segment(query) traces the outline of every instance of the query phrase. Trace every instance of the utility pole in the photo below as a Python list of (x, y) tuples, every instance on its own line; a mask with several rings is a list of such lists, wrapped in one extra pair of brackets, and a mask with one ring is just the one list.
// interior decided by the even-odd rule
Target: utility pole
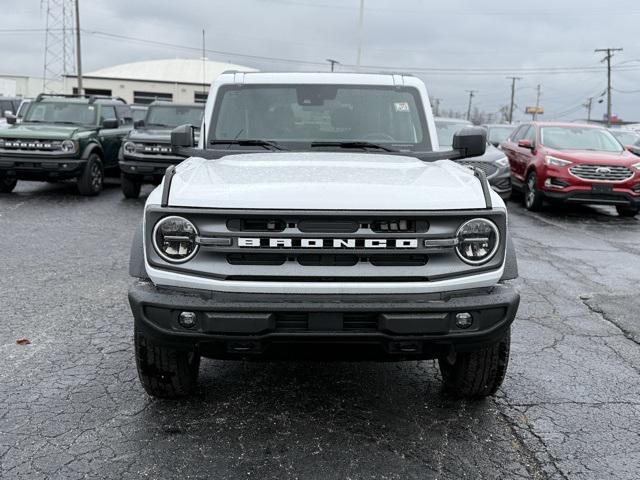
[(540, 102), (541, 90), (541, 86), (539, 83), (537, 86), (537, 95), (536, 100), (535, 111), (532, 115), (532, 121), (536, 121), (538, 113), (539, 104)]
[(80, 96), (83, 92), (83, 79), (82, 72), (81, 49), (81, 38), (80, 23), (79, 4), (79, 0), (75, 0), (75, 18), (76, 50), (77, 83), (77, 89)]
[(439, 116), (439, 109), (440, 103), (442, 99), (440, 98), (434, 97), (432, 98), (434, 110), (433, 115), (435, 116)]
[(589, 97), (587, 101), (584, 105), (587, 109), (588, 116), (587, 121), (590, 122), (591, 120), (592, 103), (594, 98), (595, 97)]
[(468, 108), (466, 118), (468, 120), (470, 120), (472, 103), (473, 98), (478, 91), (476, 90), (466, 90), (467, 93), (469, 93), (469, 97)]
[(334, 72), (334, 68), (336, 64), (340, 64), (340, 62), (336, 60), (332, 59), (326, 59), (326, 61), (330, 63), (330, 68), (331, 72)]
[(607, 66), (607, 126), (610, 127), (611, 125), (612, 109), (612, 97), (611, 74), (611, 59), (615, 52), (619, 52), (624, 50), (621, 48), (606, 48), (602, 49), (596, 49), (595, 52), (606, 52), (606, 56), (600, 62), (606, 62)]
[(363, 33), (364, 8), (364, 0), (360, 0), (359, 18), (358, 35), (357, 61), (356, 62), (358, 72), (360, 69), (362, 53)]
[(521, 77), (517, 77), (513, 76), (511, 77), (505, 77), (512, 80), (511, 91), (511, 96), (509, 112), (509, 124), (513, 123), (513, 116), (515, 96), (515, 84), (517, 80), (521, 80)]

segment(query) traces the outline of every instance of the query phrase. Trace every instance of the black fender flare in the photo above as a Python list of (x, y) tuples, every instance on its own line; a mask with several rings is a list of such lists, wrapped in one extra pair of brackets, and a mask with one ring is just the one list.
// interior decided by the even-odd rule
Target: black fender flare
[(95, 152), (98, 153), (99, 156), (104, 159), (104, 154), (101, 147), (98, 143), (92, 142), (91, 142), (83, 150), (81, 158), (85, 160), (89, 158), (90, 155)]
[(143, 234), (143, 225), (141, 221), (135, 231), (132, 242), (130, 254), (129, 269), (129, 275), (132, 277), (142, 279), (148, 279), (148, 276), (145, 267), (144, 249), (143, 242), (144, 241)]
[(510, 234), (508, 232), (507, 236), (506, 251), (505, 258), (504, 271), (500, 281), (508, 280), (512, 280), (518, 278), (518, 267), (515, 247), (514, 243)]

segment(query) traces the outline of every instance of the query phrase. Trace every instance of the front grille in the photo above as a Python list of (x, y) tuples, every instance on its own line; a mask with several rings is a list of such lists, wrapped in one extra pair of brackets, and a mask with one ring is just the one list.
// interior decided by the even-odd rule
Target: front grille
[(259, 210), (252, 212), (175, 208), (167, 209), (157, 208), (147, 214), (147, 229), (152, 231), (158, 220), (167, 215), (179, 215), (187, 217), (197, 227), (199, 248), (195, 256), (186, 263), (168, 265), (155, 252), (150, 237), (146, 239), (150, 264), (159, 268), (169, 268), (174, 271), (227, 281), (344, 283), (401, 282), (405, 283), (424, 282), (498, 268), (503, 258), (503, 241), (500, 249), (488, 264), (477, 267), (465, 264), (457, 255), (455, 249), (455, 235), (460, 226), (471, 218), (481, 217), (493, 220), (503, 234), (505, 227), (504, 213), (500, 211), (479, 210), (424, 212), (332, 212)]
[(29, 140), (19, 139), (7, 139), (0, 143), (0, 149), (7, 151), (40, 151), (44, 152), (61, 151), (61, 141), (28, 139)]
[(592, 165), (581, 164), (570, 167), (570, 172), (577, 177), (584, 180), (597, 181), (620, 182), (627, 180), (633, 176), (633, 172), (628, 168), (624, 166)]
[(170, 144), (160, 143), (136, 143), (136, 152), (143, 155), (158, 155), (175, 156), (175, 155)]
[(487, 177), (489, 177), (497, 173), (498, 167), (494, 164), (490, 162), (482, 161), (462, 160), (457, 162), (460, 164), (469, 167), (475, 167), (480, 169), (484, 172)]

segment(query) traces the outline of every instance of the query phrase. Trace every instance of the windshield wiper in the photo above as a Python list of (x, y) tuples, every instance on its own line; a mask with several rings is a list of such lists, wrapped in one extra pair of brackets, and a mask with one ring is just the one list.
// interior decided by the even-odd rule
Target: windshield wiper
[(394, 152), (398, 151), (381, 145), (369, 142), (363, 141), (346, 141), (342, 142), (338, 141), (318, 141), (316, 142), (312, 142), (310, 146), (313, 147), (337, 147), (344, 148), (375, 149), (381, 150), (389, 152)]
[(266, 148), (271, 148), (277, 150), (287, 150), (287, 149), (278, 145), (277, 142), (267, 140), (251, 139), (235, 139), (233, 140), (212, 140), (209, 142), (211, 145), (222, 144), (228, 145), (251, 146), (260, 146)]

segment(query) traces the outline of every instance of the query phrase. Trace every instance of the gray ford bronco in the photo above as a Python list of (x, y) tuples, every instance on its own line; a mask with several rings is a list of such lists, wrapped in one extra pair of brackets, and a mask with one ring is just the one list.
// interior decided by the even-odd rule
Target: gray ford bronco
[(128, 294), (134, 318), (136, 359), (140, 381), (149, 394), (160, 397), (188, 396), (196, 385), (201, 357), (236, 359), (321, 358), (325, 359), (392, 360), (438, 359), (446, 391), (458, 396), (481, 397), (494, 394), (504, 379), (509, 357), (510, 327), (519, 305), (519, 293), (507, 282), (517, 276), (515, 252), (509, 234), (505, 204), (490, 187), (482, 169), (465, 167), (450, 160), (483, 155), (487, 139), (483, 129), (467, 128), (456, 133), (450, 151), (440, 151), (426, 88), (418, 78), (402, 75), (326, 73), (229, 73), (223, 74), (212, 84), (197, 144), (194, 140), (195, 125), (183, 125), (171, 133), (175, 153), (188, 157), (182, 164), (168, 169), (160, 185), (149, 196), (132, 247), (130, 273), (136, 278)]

